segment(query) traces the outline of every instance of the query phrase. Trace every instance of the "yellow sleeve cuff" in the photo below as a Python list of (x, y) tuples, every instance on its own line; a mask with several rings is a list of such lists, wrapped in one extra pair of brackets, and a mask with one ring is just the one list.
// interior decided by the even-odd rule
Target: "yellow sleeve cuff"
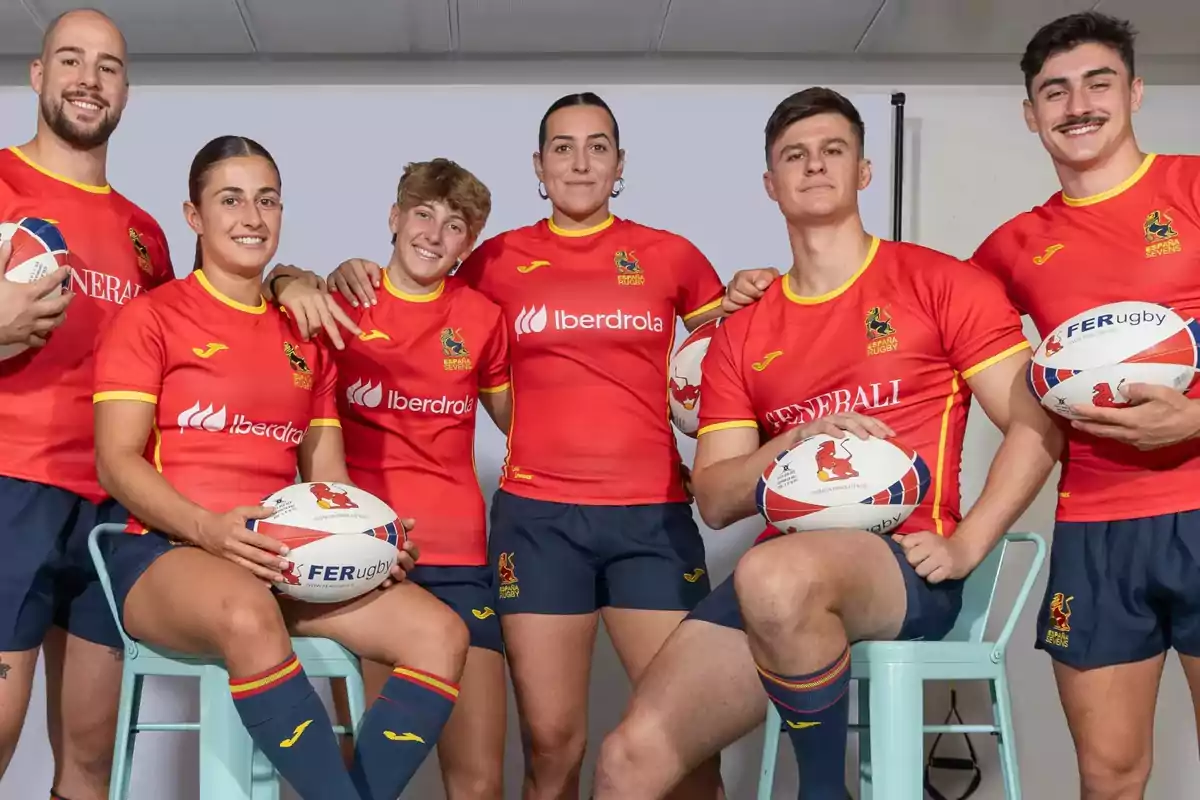
[(1031, 347), (1029, 341), (1023, 341), (1020, 343), (1012, 346), (1001, 352), (974, 365), (961, 373), (962, 378), (966, 380), (987, 368), (1021, 351)]
[(152, 394), (134, 391), (106, 391), (93, 394), (93, 403), (122, 400), (143, 402), (151, 404), (157, 404), (157, 396)]
[(697, 433), (697, 437), (704, 434), (721, 430), (737, 428), (758, 428), (758, 423), (754, 420), (735, 420), (720, 423), (716, 423), (700, 428)]

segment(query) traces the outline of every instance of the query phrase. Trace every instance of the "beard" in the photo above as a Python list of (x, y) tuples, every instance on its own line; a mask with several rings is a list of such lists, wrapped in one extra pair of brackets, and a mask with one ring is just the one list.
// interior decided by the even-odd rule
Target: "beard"
[(89, 128), (82, 127), (69, 119), (64, 111), (68, 100), (60, 97), (56, 105), (52, 100), (43, 97), (39, 102), (41, 114), (53, 132), (71, 147), (82, 150), (90, 150), (105, 144), (119, 123), (120, 115), (112, 113), (111, 107), (102, 107), (104, 114), (100, 121)]

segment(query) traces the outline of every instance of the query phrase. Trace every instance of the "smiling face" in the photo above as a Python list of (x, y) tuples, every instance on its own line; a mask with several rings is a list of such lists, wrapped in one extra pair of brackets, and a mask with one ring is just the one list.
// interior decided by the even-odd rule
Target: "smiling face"
[(420, 285), (429, 286), (441, 280), (473, 247), (473, 239), (466, 215), (441, 200), (426, 203), (418, 203), (410, 207), (393, 206), (390, 217), (390, 226), (396, 238), (393, 261), (409, 279)]
[(1025, 118), (1030, 131), (1036, 133), (1055, 162), (1080, 170), (1101, 161), (1123, 146), (1133, 142), (1132, 114), (1141, 106), (1143, 88), (1141, 78), (1132, 79), (1120, 55), (1115, 49), (1100, 43), (1087, 42), (1049, 57), (1030, 84), (1030, 97), (1024, 104)]
[(125, 65), (126, 53), (124, 38), (110, 20), (96, 12), (81, 10), (63, 16), (48, 34), (42, 54), (31, 66), (31, 84), (39, 98), (39, 115), (47, 126), (68, 145), (80, 149), (90, 149), (104, 145), (118, 124), (128, 98), (128, 83)]
[(606, 109), (590, 105), (576, 105), (558, 109), (547, 118), (545, 139), (540, 153), (534, 154), (534, 166), (538, 179), (544, 183), (547, 194), (555, 207), (572, 218), (581, 219), (606, 211), (616, 180), (622, 176), (624, 155), (617, 147), (612, 119)]
[(764, 185), (769, 196), (776, 202), (789, 223), (810, 224), (842, 218), (858, 210), (857, 194), (869, 184), (871, 175), (870, 165), (860, 154), (861, 145), (850, 121), (840, 113), (817, 113), (792, 123), (779, 134), (771, 148), (771, 167), (764, 175)]
[(189, 225), (199, 237), (205, 262), (238, 274), (247, 276), (260, 274), (276, 253), (282, 218), (282, 207), (279, 176), (271, 162), (264, 157), (253, 155), (227, 158), (213, 164), (204, 175), (198, 203), (185, 203), (185, 215)]

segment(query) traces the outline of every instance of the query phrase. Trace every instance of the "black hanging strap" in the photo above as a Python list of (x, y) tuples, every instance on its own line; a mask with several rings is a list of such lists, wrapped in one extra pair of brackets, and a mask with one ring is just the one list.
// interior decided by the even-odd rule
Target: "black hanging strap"
[[(939, 733), (934, 740), (924, 772), (924, 788), (934, 800), (948, 800), (932, 783), (930, 771), (934, 769), (973, 772), (971, 781), (965, 791), (957, 800), (965, 800), (975, 793), (981, 782), (982, 773), (977, 756), (968, 734), (963, 734), (969, 756), (969, 758), (937, 756), (936, 752), (943, 735)], [(956, 691), (952, 689), (950, 695), (951, 699), (949, 712), (945, 724), (951, 724), (952, 718), (959, 724), (964, 724), (957, 708), (957, 698)]]

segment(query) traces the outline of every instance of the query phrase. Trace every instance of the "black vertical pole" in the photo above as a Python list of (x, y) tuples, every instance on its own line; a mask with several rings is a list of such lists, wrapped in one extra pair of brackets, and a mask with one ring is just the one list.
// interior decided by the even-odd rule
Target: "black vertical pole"
[(904, 155), (904, 115), (906, 98), (904, 92), (896, 92), (891, 95), (894, 119), (893, 134), (894, 138), (893, 145), (892, 208), (892, 240), (901, 242), (902, 236), (903, 175)]

